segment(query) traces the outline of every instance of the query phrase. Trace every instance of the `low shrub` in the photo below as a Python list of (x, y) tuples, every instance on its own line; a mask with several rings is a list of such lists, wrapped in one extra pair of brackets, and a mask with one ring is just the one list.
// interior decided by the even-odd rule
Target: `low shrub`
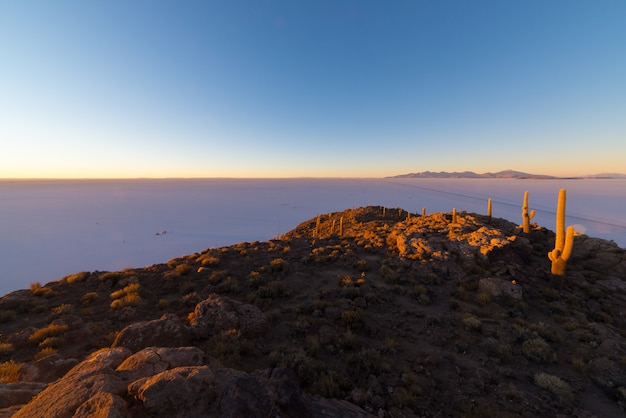
[(69, 329), (68, 325), (63, 325), (51, 324), (46, 327), (37, 330), (30, 335), (28, 339), (30, 343), (38, 344), (50, 337), (55, 337), (60, 336), (66, 333)]
[(482, 324), (481, 320), (477, 317), (471, 314), (466, 314), (463, 319), (463, 323), (466, 328), (470, 330), (474, 330), (475, 331), (480, 330)]
[(218, 285), (216, 289), (217, 293), (236, 294), (240, 292), (241, 288), (238, 282), (233, 277), (229, 276), (228, 278)]
[(532, 338), (525, 341), (522, 345), (522, 354), (530, 360), (537, 362), (552, 362), (556, 361), (556, 355), (553, 351), (550, 345), (542, 338), (538, 337), (539, 338)]
[(329, 398), (338, 398), (342, 396), (344, 388), (349, 387), (349, 382), (347, 379), (340, 377), (335, 371), (327, 371), (329, 372), (322, 371), (317, 381), (314, 386), (313, 391), (317, 394)]
[(52, 336), (46, 338), (38, 344), (39, 346), (40, 347), (45, 348), (49, 347), (54, 348), (58, 348), (66, 342), (66, 340), (65, 336)]
[(541, 388), (545, 389), (549, 391), (558, 397), (561, 402), (569, 402), (573, 400), (573, 396), (571, 388), (567, 383), (558, 377), (550, 374), (540, 372), (535, 375), (534, 378), (535, 383)]
[(9, 355), (14, 353), (15, 349), (14, 345), (11, 343), (0, 343), (0, 355)]
[(191, 267), (187, 264), (178, 264), (175, 269), (175, 273), (180, 276), (186, 275), (190, 273), (191, 269)]
[(192, 292), (183, 296), (182, 299), (183, 304), (187, 306), (194, 306), (198, 304), (201, 300), (200, 296), (196, 292)]
[(0, 382), (7, 383), (12, 383), (17, 382), (19, 377), (18, 373), (23, 363), (17, 363), (12, 360), (8, 361), (0, 364)]
[(110, 294), (110, 298), (113, 299), (119, 299), (129, 294), (136, 293), (139, 289), (140, 286), (139, 283), (131, 283), (123, 288), (113, 292)]
[(102, 282), (106, 282), (108, 281), (112, 283), (116, 283), (119, 280), (124, 277), (123, 273), (119, 272), (108, 272), (101, 274), (98, 278), (98, 280)]
[(270, 270), (273, 272), (281, 271), (285, 269), (286, 268), (288, 264), (284, 259), (280, 258), (275, 258), (277, 259), (273, 259), (270, 263)]
[(55, 354), (59, 351), (58, 350), (54, 348), (50, 347), (45, 347), (37, 353), (35, 355), (32, 359), (36, 361), (50, 355)]
[(96, 298), (97, 300), (98, 294), (95, 292), (89, 292), (82, 296), (81, 301), (83, 305), (88, 305), (92, 303)]
[(221, 260), (217, 257), (209, 254), (204, 254), (202, 255), (196, 259), (196, 262), (201, 264), (202, 266), (209, 267), (215, 267), (219, 265), (220, 261)]
[(129, 306), (134, 307), (141, 305), (142, 301), (141, 296), (137, 293), (129, 293), (121, 298), (113, 300), (110, 305), (111, 308), (121, 308)]
[(260, 286), (257, 291), (258, 296), (265, 298), (280, 298), (285, 297), (289, 295), (289, 290), (286, 284), (282, 281), (278, 280), (270, 281), (266, 286)]
[(77, 273), (70, 275), (69, 275), (63, 278), (62, 281), (69, 283), (82, 282), (88, 277), (90, 273), (85, 271)]
[(236, 367), (240, 366), (240, 357), (254, 350), (253, 343), (242, 337), (240, 331), (236, 329), (231, 329), (219, 333), (210, 338), (205, 345), (205, 350), (206, 354), (217, 359), (223, 364), (228, 367)]
[(357, 328), (362, 326), (362, 316), (360, 312), (356, 310), (346, 310), (341, 313), (341, 318), (345, 325), (350, 329)]
[(400, 280), (400, 276), (398, 272), (387, 265), (382, 265), (379, 269), (378, 273), (379, 273), (381, 277), (386, 283), (393, 284), (399, 284)]
[(33, 295), (43, 297), (50, 298), (53, 294), (53, 290), (50, 288), (41, 286), (40, 282), (34, 282), (30, 284), (30, 290)]
[(60, 305), (53, 308), (52, 309), (53, 313), (57, 314), (58, 315), (67, 314), (71, 312), (73, 308), (73, 305), (64, 303)]

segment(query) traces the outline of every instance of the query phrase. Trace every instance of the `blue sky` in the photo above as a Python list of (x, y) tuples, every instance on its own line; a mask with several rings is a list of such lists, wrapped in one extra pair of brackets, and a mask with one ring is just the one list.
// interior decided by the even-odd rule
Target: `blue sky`
[(421, 171), (495, 171), (510, 169), (560, 176), (626, 171), (626, 2), (620, 1), (307, 1), (6, 1), (0, 5), (0, 178), (141, 177), (378, 177)]

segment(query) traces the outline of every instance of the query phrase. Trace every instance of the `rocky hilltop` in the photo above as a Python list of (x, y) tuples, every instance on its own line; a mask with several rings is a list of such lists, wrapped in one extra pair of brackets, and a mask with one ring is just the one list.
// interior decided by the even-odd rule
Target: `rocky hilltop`
[(527, 235), (512, 222), (469, 213), (437, 213), (421, 216), (398, 209), (367, 207), (323, 215), (307, 221), (278, 239), (211, 249), (149, 267), (115, 272), (81, 272), (47, 284), (33, 283), (29, 289), (6, 294), (0, 304), (0, 416), (29, 417), (426, 417), (489, 417), (624, 416), (626, 405), (626, 254), (613, 242), (577, 235), (564, 278), (551, 277), (547, 254), (554, 244), (554, 233), (535, 224)]

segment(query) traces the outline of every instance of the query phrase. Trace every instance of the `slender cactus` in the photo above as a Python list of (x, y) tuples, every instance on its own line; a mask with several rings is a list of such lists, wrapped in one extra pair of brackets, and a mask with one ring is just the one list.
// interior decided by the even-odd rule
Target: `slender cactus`
[(425, 217), (426, 215), (426, 209), (424, 206), (422, 209), (422, 217)]
[(452, 219), (451, 223), (456, 224), (457, 222), (457, 212), (456, 208), (453, 208), (452, 215)]
[(340, 220), (339, 231), (339, 235), (342, 236), (343, 236), (343, 217), (341, 217)]
[(316, 222), (315, 237), (319, 237), (320, 227), (320, 215), (318, 214)]
[(487, 212), (488, 220), (489, 224), (491, 222), (492, 214), (492, 198), (488, 198), (487, 207)]
[(335, 225), (336, 221), (334, 218), (333, 220), (330, 234), (332, 234), (330, 235), (334, 234), (335, 229)]
[(530, 231), (530, 221), (535, 215), (535, 210), (532, 210), (529, 215), (528, 208), (528, 192), (527, 190), (524, 194), (523, 204), (522, 208), (523, 226), (523, 232), (525, 233), (529, 233)]
[(556, 227), (555, 248), (547, 254), (552, 263), (551, 268), (551, 274), (559, 276), (563, 276), (565, 272), (566, 263), (570, 256), (572, 251), (575, 231), (573, 227), (570, 225), (565, 233), (565, 217), (566, 195), (565, 189), (561, 189), (559, 192), (556, 219)]

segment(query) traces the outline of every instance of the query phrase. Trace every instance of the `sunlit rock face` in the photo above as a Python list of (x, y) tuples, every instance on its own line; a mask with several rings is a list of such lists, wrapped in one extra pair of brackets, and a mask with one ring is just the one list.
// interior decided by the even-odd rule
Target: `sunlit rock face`
[(134, 352), (149, 346), (174, 347), (184, 346), (188, 344), (190, 339), (190, 331), (188, 327), (184, 325), (176, 315), (166, 314), (159, 319), (150, 321), (140, 321), (127, 326), (120, 332), (113, 343), (112, 347), (126, 347)]
[[(371, 415), (356, 406), (346, 402), (310, 397), (303, 393), (292, 370), (283, 368), (260, 370), (250, 373), (223, 367), (216, 360), (205, 361), (203, 352), (194, 347), (166, 348), (151, 347), (134, 354), (124, 347), (99, 352), (78, 365), (65, 376), (45, 389), (34, 399), (15, 414), (15, 418), (52, 417), (58, 418), (83, 417), (174, 417), (178, 418), (199, 417), (305, 417), (326, 416), (323, 411), (334, 411), (332, 416), (355, 417), (367, 417)], [(32, 388), (25, 383), (11, 388), (0, 387), (0, 399), (12, 396), (7, 403), (28, 402), (40, 387)]]

